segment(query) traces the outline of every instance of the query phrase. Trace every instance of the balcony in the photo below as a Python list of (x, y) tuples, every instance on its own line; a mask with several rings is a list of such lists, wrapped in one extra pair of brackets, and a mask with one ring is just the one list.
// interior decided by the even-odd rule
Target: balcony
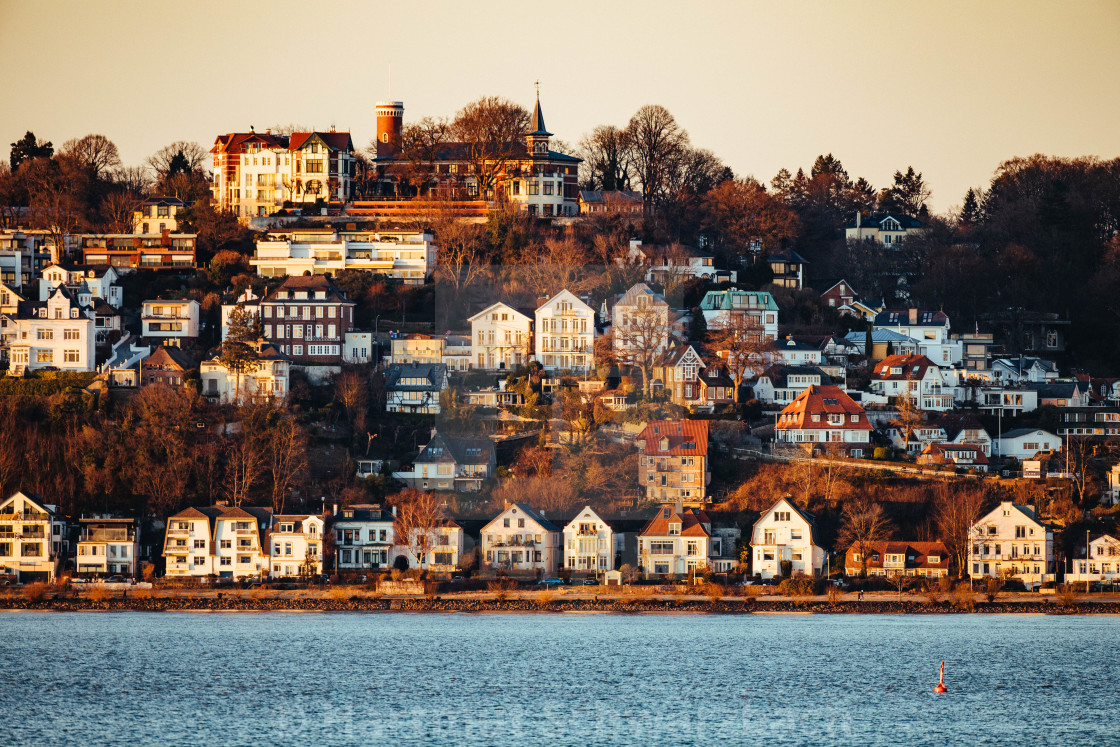
[(44, 522), (48, 520), (48, 515), (45, 513), (30, 511), (15, 513), (0, 513), (0, 522)]

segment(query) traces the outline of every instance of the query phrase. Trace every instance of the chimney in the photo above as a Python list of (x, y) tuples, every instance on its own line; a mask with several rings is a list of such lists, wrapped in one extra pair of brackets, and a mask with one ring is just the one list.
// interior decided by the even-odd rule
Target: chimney
[(391, 511), (394, 518), (397, 516), (397, 507), (398, 506), (394, 505), (391, 507)]
[(918, 316), (918, 310), (915, 308), (909, 308), (909, 324), (913, 325), (917, 324)]
[(857, 210), (856, 219), (856, 227), (858, 230), (861, 226), (861, 221), (862, 217), (861, 212)]
[[(337, 502), (332, 503), (332, 515), (337, 516), (339, 511), (339, 507)], [(325, 497), (324, 500), (325, 502)]]

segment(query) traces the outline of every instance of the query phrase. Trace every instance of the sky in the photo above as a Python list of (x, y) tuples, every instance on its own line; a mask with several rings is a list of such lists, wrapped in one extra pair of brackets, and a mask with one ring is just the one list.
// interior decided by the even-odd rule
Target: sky
[(0, 115), (0, 153), (29, 129), (58, 146), (69, 139), (97, 132), (115, 141), (126, 165), (135, 165), (174, 140), (194, 140), (209, 148), (218, 134), (291, 123), (350, 131), (356, 147), (364, 148), (375, 135), (375, 102), (390, 97), (405, 102), (405, 120), (448, 115), (482, 95), (501, 95), (531, 108), (537, 79), (548, 129), (573, 145), (600, 123), (623, 126), (640, 106), (658, 103), (670, 110), (697, 146), (709, 149), (736, 172), (768, 182), (781, 168), (809, 170), (817, 154), (833, 153), (853, 178), (863, 176), (879, 189), (910, 164), (925, 175), (935, 213), (958, 207), (967, 187), (987, 185), (1000, 162), (1019, 155), (1120, 157), (1120, 2), (971, 2), (664, 2), (568, 2), (552, 6), (505, 2), (239, 2), (204, 0), (177, 3), (117, 1), (0, 0), (0, 65), (6, 71)]

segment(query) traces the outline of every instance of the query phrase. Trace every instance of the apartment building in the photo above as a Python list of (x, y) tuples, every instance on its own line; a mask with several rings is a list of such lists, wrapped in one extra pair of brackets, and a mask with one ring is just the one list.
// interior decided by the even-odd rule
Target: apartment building
[(395, 507), (392, 511), (377, 504), (354, 504), (334, 511), (331, 530), (334, 534), (335, 569), (339, 571), (372, 571), (391, 567), (396, 557), (394, 549), (396, 540), (394, 531)]
[(324, 518), (311, 514), (283, 514), (272, 516), (270, 528), (268, 535), (270, 572), (270, 578), (302, 578), (321, 575), (323, 571), (324, 541)]
[(19, 584), (40, 581), (53, 582), (61, 571), (68, 551), (67, 526), (57, 507), (32, 498), (18, 491), (0, 504), (0, 574), (14, 577)]
[(162, 342), (166, 344), (179, 345), (182, 340), (197, 338), (199, 334), (200, 305), (197, 300), (189, 299), (185, 300), (157, 299), (142, 301), (141, 318), (141, 336)]
[(974, 523), (970, 531), (967, 569), (971, 579), (998, 578), (1018, 578), (1029, 589), (1033, 589), (1048, 581), (1055, 580), (1053, 531), (1038, 520), (1034, 507), (1003, 500), (998, 506)]
[(201, 394), (210, 400), (222, 403), (235, 403), (265, 400), (283, 400), (288, 396), (291, 363), (288, 357), (281, 353), (276, 345), (261, 341), (247, 343), (253, 348), (256, 358), (251, 369), (243, 372), (230, 371), (220, 358), (220, 354), (200, 364)]
[(53, 290), (45, 303), (24, 302), (17, 313), (7, 317), (11, 341), (9, 346), (10, 372), (19, 376), (26, 370), (38, 370), (49, 368), (66, 371), (89, 371), (95, 368), (96, 327), (93, 309), (80, 304), (76, 296), (64, 285)]
[(528, 363), (533, 351), (533, 317), (502, 302), (496, 302), (469, 318), (471, 324), (472, 354), (473, 367), (486, 370), (511, 369)]
[(537, 359), (547, 371), (570, 371), (577, 374), (586, 374), (594, 369), (595, 312), (589, 305), (568, 290), (563, 290), (539, 304), (535, 312), (535, 353)]
[(712, 479), (708, 463), (708, 420), (657, 420), (648, 422), (634, 442), (639, 450), (639, 481), (647, 499), (664, 502), (681, 501), (687, 504), (707, 503), (706, 487)]
[(679, 503), (663, 505), (641, 531), (638, 538), (638, 565), (646, 575), (669, 576), (681, 576), (703, 571), (709, 568), (709, 556), (722, 554), (722, 547), (714, 547), (713, 542), (718, 545), (722, 540), (713, 539), (711, 520), (705, 512), (697, 508), (686, 508)]
[(79, 518), (79, 532), (75, 569), (78, 575), (93, 576), (120, 575), (130, 578), (138, 578), (140, 569), (140, 548), (138, 523), (135, 519), (102, 517), (86, 518)]
[(362, 270), (396, 279), (407, 285), (422, 285), (431, 274), (437, 263), (438, 251), (430, 233), (415, 231), (383, 232), (376, 230), (342, 230), (330, 228), (308, 228), (310, 229), (273, 230), (256, 243), (255, 254), (249, 261), (261, 277), (299, 276), (305, 273), (337, 275), (345, 269)]
[(558, 570), (563, 560), (561, 553), (562, 533), (554, 524), (525, 504), (507, 504), (502, 512), (481, 529), (480, 568), (513, 572), (550, 574)]
[[(344, 362), (357, 362), (346, 337), (353, 331), (354, 303), (326, 277), (320, 275), (289, 277), (258, 304), (265, 339), (274, 344), (295, 365), (314, 367), (338, 367)], [(364, 360), (368, 361), (371, 355), (370, 333), (361, 333), (366, 346)]]
[(168, 518), (163, 551), (166, 576), (202, 578), (211, 576), (234, 579), (259, 579), (269, 575), (270, 557), (267, 542), (272, 516), (271, 509), (254, 507), (244, 508), (219, 505), (204, 507), (191, 507)]
[(617, 531), (612, 523), (603, 518), (588, 505), (563, 527), (563, 543), (564, 565), (568, 571), (601, 574), (616, 568), (624, 548), (624, 535)]
[(781, 576), (789, 577), (795, 575), (820, 576), (824, 570), (826, 550), (817, 545), (814, 533), (815, 521), (813, 515), (799, 508), (790, 496), (784, 496), (763, 513), (753, 526), (751, 535), (752, 573), (765, 579)]

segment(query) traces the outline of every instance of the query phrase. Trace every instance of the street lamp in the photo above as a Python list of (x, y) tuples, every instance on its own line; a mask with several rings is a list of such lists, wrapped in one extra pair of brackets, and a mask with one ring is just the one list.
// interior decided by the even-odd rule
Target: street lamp
[(1086, 565), (1085, 569), (1086, 575), (1086, 593), (1089, 594), (1089, 565), (1090, 555), (1089, 544), (1090, 530), (1086, 529)]

